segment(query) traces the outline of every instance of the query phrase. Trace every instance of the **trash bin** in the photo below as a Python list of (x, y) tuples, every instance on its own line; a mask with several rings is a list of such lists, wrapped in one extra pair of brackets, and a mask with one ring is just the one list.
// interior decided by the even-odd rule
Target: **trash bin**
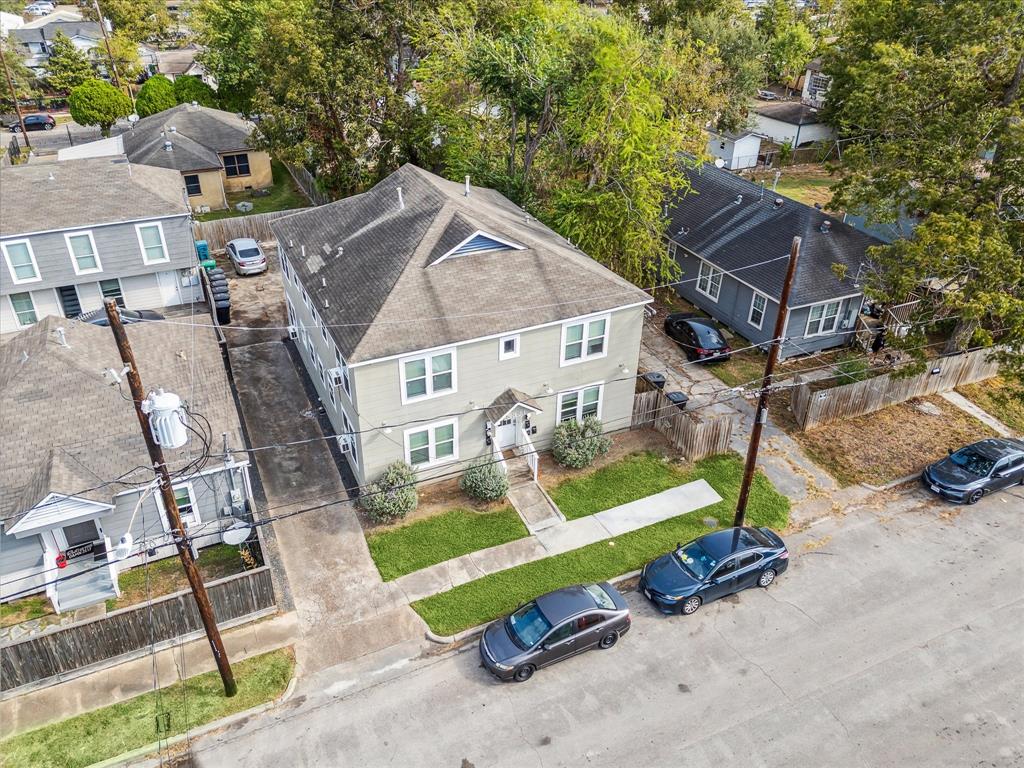
[(212, 300), (215, 306), (219, 302), (226, 302), (230, 303), (230, 298), (229, 293), (225, 290), (219, 290), (216, 288), (214, 288), (212, 296)]
[(231, 323), (230, 312), (230, 301), (224, 300), (226, 301), (216, 301), (214, 305), (218, 322), (222, 325), (227, 325)]
[(218, 276), (226, 277), (223, 268), (215, 266), (213, 269), (208, 270), (208, 274), (211, 279)]
[(685, 393), (676, 391), (666, 393), (666, 397), (681, 410), (686, 408), (689, 398)]
[(200, 261), (200, 266), (208, 272), (216, 267), (216, 260), (208, 258)]
[(201, 262), (210, 258), (209, 255), (209, 248), (206, 240), (198, 240), (194, 242), (198, 258)]
[(211, 287), (215, 288), (222, 287), (226, 288), (228, 286), (228, 282), (226, 278), (221, 275), (210, 279), (210, 283)]
[(642, 378), (657, 389), (663, 389), (665, 385), (666, 381), (665, 375), (659, 372), (647, 372), (642, 375)]

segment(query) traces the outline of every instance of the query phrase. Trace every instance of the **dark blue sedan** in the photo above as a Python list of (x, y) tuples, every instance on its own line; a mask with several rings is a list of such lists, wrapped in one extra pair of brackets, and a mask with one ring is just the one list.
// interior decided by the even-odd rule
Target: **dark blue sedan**
[(715, 532), (685, 544), (645, 565), (641, 573), (639, 588), (662, 613), (691, 615), (703, 604), (753, 586), (768, 587), (788, 566), (788, 550), (780, 537), (768, 528), (741, 527)]

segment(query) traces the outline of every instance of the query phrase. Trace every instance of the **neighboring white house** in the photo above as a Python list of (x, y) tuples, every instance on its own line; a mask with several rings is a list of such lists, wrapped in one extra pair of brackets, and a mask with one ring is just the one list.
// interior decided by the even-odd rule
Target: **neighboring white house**
[(10, 31), (23, 27), (25, 23), (24, 19), (19, 15), (2, 11), (0, 11), (0, 38), (6, 38)]
[(822, 58), (814, 58), (807, 66), (803, 79), (801, 97), (802, 102), (806, 105), (820, 109), (824, 104), (827, 92), (831, 84), (831, 78), (822, 72)]
[(709, 130), (708, 151), (712, 156), (723, 160), (725, 168), (733, 170), (755, 167), (758, 161), (761, 142), (761, 137), (753, 132), (747, 131), (734, 132)]
[(11, 31), (11, 36), (23, 46), (26, 54), (24, 64), (41, 75), (45, 73), (51, 50), (53, 41), (58, 31), (63, 32), (79, 50), (92, 57), (94, 49), (102, 44), (102, 34), (98, 22), (69, 18), (62, 11), (29, 23)]
[(832, 128), (821, 121), (818, 109), (793, 101), (780, 101), (778, 102), (759, 102), (754, 109), (752, 130), (779, 145), (787, 143), (796, 148), (810, 145), (816, 142), (832, 140), (836, 135)]

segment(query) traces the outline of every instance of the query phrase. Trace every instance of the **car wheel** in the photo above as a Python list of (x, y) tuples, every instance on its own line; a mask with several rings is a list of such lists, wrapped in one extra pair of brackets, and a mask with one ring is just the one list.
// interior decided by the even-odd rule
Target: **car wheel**
[(48, 123), (44, 125), (44, 130), (49, 131), (49, 130), (53, 130), (55, 126)]
[(21, 129), (20, 125), (15, 125), (10, 128), (11, 132), (16, 133), (20, 133)]
[(535, 670), (535, 666), (527, 664), (516, 669), (513, 676), (513, 680), (520, 683), (528, 681), (532, 676)]
[(602, 649), (611, 649), (616, 643), (619, 636), (617, 632), (611, 632), (600, 639), (599, 646)]
[(774, 569), (769, 568), (762, 572), (758, 580), (758, 585), (764, 588), (768, 587), (772, 583), (773, 583), (777, 575)]
[(983, 494), (982, 490), (979, 489), (972, 492), (967, 496), (966, 501), (969, 504), (975, 504), (982, 498)]
[(697, 596), (692, 596), (686, 600), (683, 604), (681, 611), (682, 615), (691, 615), (697, 611), (701, 607), (702, 599)]

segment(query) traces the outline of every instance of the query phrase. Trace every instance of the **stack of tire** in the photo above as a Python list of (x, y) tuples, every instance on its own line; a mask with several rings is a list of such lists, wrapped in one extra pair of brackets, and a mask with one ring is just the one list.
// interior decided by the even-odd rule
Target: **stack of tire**
[(216, 315), (218, 323), (222, 325), (228, 325), (231, 321), (229, 292), (227, 279), (223, 269), (219, 267), (215, 267), (207, 271), (210, 284), (211, 299)]

